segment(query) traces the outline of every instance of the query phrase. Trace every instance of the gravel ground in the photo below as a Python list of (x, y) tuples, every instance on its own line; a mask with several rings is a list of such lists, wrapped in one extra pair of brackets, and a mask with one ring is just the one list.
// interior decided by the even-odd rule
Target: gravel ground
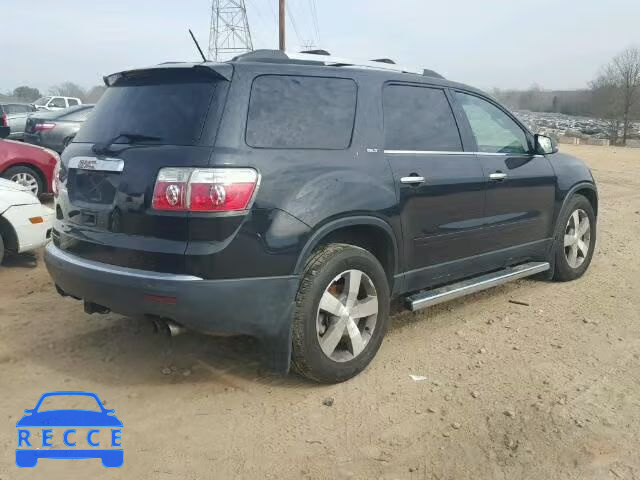
[[(132, 478), (141, 479), (252, 478), (543, 479), (640, 479), (640, 150), (562, 146), (563, 150), (584, 158), (593, 167), (601, 197), (597, 251), (590, 269), (582, 279), (565, 285), (527, 279), (414, 314), (407, 312), (396, 314), (380, 352), (369, 369), (355, 379), (339, 385), (318, 387), (294, 375), (279, 378), (262, 370), (250, 339), (223, 339), (187, 334), (171, 339), (153, 335), (149, 324), (115, 315), (86, 316), (79, 302), (57, 296), (39, 255), (9, 259), (0, 272), (0, 478), (69, 478)], [(14, 463), (17, 434), (15, 424), (25, 408), (32, 408), (42, 392), (62, 389), (95, 391), (123, 422), (124, 467), (107, 471), (98, 460), (42, 460), (34, 470), (19, 470)], [(426, 380), (412, 381), (411, 374), (426, 376)]]

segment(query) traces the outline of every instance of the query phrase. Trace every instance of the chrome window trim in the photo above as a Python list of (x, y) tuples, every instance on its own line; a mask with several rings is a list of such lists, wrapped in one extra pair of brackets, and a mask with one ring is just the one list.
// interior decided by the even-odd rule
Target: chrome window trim
[[(384, 154), (399, 155), (407, 154), (420, 155), (466, 155), (489, 156), (507, 156), (532, 155), (528, 153), (496, 153), (486, 152), (464, 151), (431, 151), (409, 150), (388, 150), (384, 149)], [(535, 158), (544, 157), (543, 155), (536, 154), (531, 156)]]
[(431, 155), (465, 155), (474, 154), (474, 152), (454, 151), (431, 151), (409, 150), (386, 150), (385, 148), (384, 153), (387, 154), (408, 154)]
[(46, 247), (47, 253), (58, 260), (66, 262), (82, 268), (85, 268), (104, 273), (133, 277), (149, 280), (182, 281), (202, 281), (202, 278), (195, 276), (157, 272), (135, 269), (106, 264), (90, 260), (83, 259), (74, 255), (69, 254), (60, 249), (51, 242)]

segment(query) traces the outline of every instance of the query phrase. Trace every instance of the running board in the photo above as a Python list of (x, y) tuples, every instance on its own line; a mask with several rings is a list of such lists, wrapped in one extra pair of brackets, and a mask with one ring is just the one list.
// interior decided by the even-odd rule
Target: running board
[(464, 296), (519, 279), (540, 273), (550, 269), (550, 264), (547, 262), (532, 262), (511, 267), (498, 271), (472, 278), (456, 283), (431, 290), (425, 290), (409, 296), (405, 299), (407, 307), (413, 311), (428, 307)]

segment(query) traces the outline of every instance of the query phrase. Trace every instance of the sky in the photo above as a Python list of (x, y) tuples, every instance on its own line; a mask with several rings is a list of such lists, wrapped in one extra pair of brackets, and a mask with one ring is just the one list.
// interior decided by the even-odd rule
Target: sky
[[(536, 84), (547, 89), (582, 89), (616, 53), (629, 46), (640, 46), (640, 0), (450, 0), (287, 0), (289, 15), (287, 26), (288, 49), (299, 51), (307, 43), (329, 51), (334, 55), (356, 59), (393, 58), (398, 64), (434, 69), (448, 78), (481, 88), (524, 89)], [(205, 50), (208, 44), (211, 0), (57, 0), (0, 0), (0, 93), (22, 85), (35, 86), (45, 93), (50, 86), (70, 80), (86, 87), (102, 83), (102, 76), (132, 67), (143, 67), (166, 61), (197, 61), (199, 57), (186, 29), (191, 28)], [(277, 48), (277, 0), (245, 0), (255, 48)], [(316, 32), (311, 12), (315, 2), (319, 27)]]

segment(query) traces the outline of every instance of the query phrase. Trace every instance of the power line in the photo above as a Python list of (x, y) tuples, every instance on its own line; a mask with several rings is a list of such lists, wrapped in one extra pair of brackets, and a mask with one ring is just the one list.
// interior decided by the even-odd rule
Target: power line
[(300, 36), (293, 16), (289, 7), (289, 2), (287, 2), (286, 5), (286, 10), (295, 32), (296, 36), (298, 39), (299, 44), (302, 44), (303, 42)]
[(314, 0), (309, 0), (311, 13), (313, 24), (315, 30), (318, 46), (321, 42), (320, 38), (319, 23), (317, 14), (316, 1)]

